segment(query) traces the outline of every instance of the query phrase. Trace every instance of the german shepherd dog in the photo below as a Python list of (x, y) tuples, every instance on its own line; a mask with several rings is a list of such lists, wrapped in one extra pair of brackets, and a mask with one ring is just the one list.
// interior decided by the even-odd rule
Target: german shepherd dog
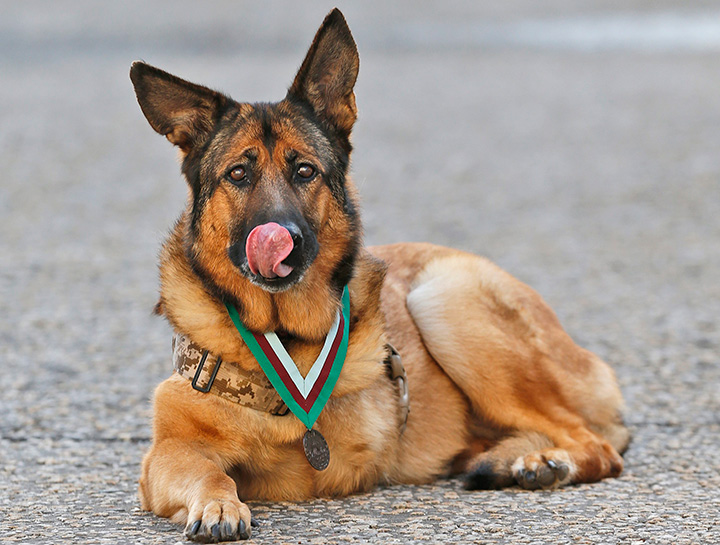
[[(133, 63), (130, 73), (140, 107), (152, 127), (180, 149), (183, 173), (190, 188), (188, 203), (161, 250), (160, 265), (161, 290), (156, 312), (165, 316), (175, 331), (176, 372), (155, 389), (153, 444), (143, 460), (139, 491), (142, 507), (184, 525), (186, 537), (202, 542), (247, 539), (255, 522), (243, 500), (294, 501), (317, 497), (337, 497), (367, 490), (380, 483), (429, 483), (440, 476), (463, 474), (468, 489), (493, 489), (515, 485), (528, 489), (547, 489), (620, 475), (629, 434), (620, 417), (622, 399), (612, 369), (598, 357), (574, 344), (539, 294), (482, 257), (430, 244), (402, 244), (364, 248), (355, 187), (348, 176), (351, 130), (357, 116), (354, 87), (360, 64), (356, 46), (343, 15), (336, 8), (324, 20), (285, 98), (277, 103), (239, 103), (220, 93), (183, 80), (142, 62)], [(272, 331), (305, 381), (339, 320), (345, 292), (349, 297), (344, 364), (318, 417), (308, 424), (276, 398), (280, 392), (239, 330), (244, 328), (254, 339)], [(309, 433), (326, 439), (318, 448), (304, 444)], [(407, 376), (401, 376), (391, 344), (401, 356)], [(411, 412), (407, 415), (403, 384), (408, 386)], [(188, 357), (177, 356), (179, 342)], [(192, 354), (202, 358), (188, 367)]]

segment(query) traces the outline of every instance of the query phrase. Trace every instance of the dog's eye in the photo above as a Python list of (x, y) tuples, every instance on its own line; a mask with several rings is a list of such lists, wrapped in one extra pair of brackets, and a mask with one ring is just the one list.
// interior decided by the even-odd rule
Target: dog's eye
[(241, 166), (235, 166), (228, 172), (227, 177), (233, 182), (241, 182), (245, 180), (247, 175), (245, 168)]
[(297, 167), (296, 173), (299, 179), (303, 181), (308, 181), (315, 177), (316, 169), (312, 166), (308, 164), (302, 164)]

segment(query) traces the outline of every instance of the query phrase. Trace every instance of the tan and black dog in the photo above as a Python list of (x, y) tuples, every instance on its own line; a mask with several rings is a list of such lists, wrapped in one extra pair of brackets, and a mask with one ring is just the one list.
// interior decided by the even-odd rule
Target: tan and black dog
[[(321, 496), (341, 496), (369, 489), (379, 483), (426, 483), (446, 474), (464, 474), (467, 488), (551, 488), (620, 475), (629, 435), (619, 416), (622, 400), (612, 369), (599, 358), (574, 344), (539, 294), (483, 258), (431, 244), (405, 244), (368, 248), (362, 246), (356, 191), (348, 176), (351, 131), (357, 115), (353, 89), (360, 66), (356, 46), (342, 14), (334, 9), (323, 22), (284, 100), (277, 103), (241, 104), (221, 94), (137, 61), (129, 72), (142, 110), (152, 128), (178, 147), (191, 196), (160, 254), (161, 295), (156, 311), (166, 316), (176, 333), (175, 373), (157, 388), (154, 399), (154, 443), (143, 460), (140, 493), (142, 507), (184, 525), (187, 537), (204, 542), (250, 537), (251, 513), (242, 500), (301, 500)], [(324, 407), (309, 426), (288, 410), (238, 329), (244, 327), (257, 339), (272, 331), (306, 381), (337, 323), (347, 326), (345, 361)], [(309, 453), (303, 438), (315, 431), (327, 442)], [(400, 354), (407, 373), (407, 383), (392, 361), (390, 343)], [(347, 321), (339, 322), (345, 285), (350, 300)], [(404, 384), (409, 385), (410, 414), (405, 425)]]

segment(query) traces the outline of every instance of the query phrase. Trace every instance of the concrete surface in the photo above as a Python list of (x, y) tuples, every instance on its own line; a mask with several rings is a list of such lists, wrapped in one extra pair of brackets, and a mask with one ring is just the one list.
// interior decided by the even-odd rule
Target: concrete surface
[[(455, 480), (422, 487), (392, 487), (342, 500), (251, 506), (262, 525), (252, 539), (259, 543), (720, 543), (719, 439), (720, 254), (720, 12), (714, 2), (592, 0), (587, 2), (518, 0), (507, 2), (340, 2), (362, 52), (353, 174), (363, 196), (368, 243), (428, 239), (485, 254), (544, 294), (576, 340), (613, 363), (627, 399), (627, 418), (634, 435), (622, 478), (553, 492), (465, 492)], [(280, 99), (330, 4), (287, 2), (6, 2), (0, 9), (0, 357), (3, 382), (0, 413), (0, 543), (175, 543), (183, 540), (176, 526), (139, 510), (135, 492), (139, 461), (150, 440), (149, 399), (154, 385), (170, 373), (170, 331), (163, 321), (150, 315), (156, 296), (156, 254), (162, 237), (183, 205), (185, 190), (171, 146), (152, 132), (137, 107), (127, 74), (131, 61), (141, 58), (189, 79), (231, 92), (238, 100)]]

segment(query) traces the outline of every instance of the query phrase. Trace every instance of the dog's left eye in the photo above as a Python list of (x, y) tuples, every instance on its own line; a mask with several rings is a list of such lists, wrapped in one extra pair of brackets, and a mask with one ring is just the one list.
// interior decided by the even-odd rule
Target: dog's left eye
[(245, 181), (247, 174), (245, 168), (241, 166), (234, 166), (229, 172), (228, 170), (227, 176), (231, 182), (237, 183)]
[(298, 178), (303, 181), (310, 181), (316, 174), (316, 169), (312, 166), (308, 164), (302, 164), (297, 167), (296, 172)]

